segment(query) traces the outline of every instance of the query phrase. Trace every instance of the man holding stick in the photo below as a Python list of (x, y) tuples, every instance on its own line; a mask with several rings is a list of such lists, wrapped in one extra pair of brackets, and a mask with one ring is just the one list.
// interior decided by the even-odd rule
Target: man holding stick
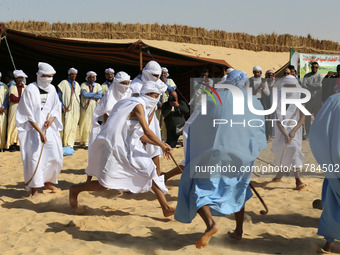
[(58, 175), (62, 167), (63, 159), (61, 140), (59, 132), (63, 129), (61, 117), (61, 106), (55, 88), (51, 84), (55, 71), (53, 67), (46, 63), (39, 62), (38, 66), (37, 81), (29, 84), (23, 94), (18, 106), (16, 116), (16, 125), (18, 130), (21, 149), (21, 155), (24, 167), (24, 176), (26, 188), (34, 196), (38, 195), (38, 188), (43, 187), (54, 192), (61, 190), (57, 188), (51, 183), (56, 184)]

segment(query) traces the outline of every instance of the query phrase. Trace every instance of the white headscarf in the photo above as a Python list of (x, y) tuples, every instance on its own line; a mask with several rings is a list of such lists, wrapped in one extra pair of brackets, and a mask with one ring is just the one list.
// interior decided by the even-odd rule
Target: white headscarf
[(37, 74), (41, 74), (48, 75), (55, 74), (56, 72), (55, 70), (50, 64), (42, 62), (40, 62), (39, 61), (38, 66), (39, 69)]
[(105, 69), (105, 73), (115, 73), (114, 69), (110, 68), (106, 68), (108, 69)]
[(71, 67), (68, 71), (68, 75), (70, 75), (72, 73), (76, 73), (77, 75), (78, 71), (78, 70), (72, 67), (72, 69)]
[(21, 70), (14, 70), (13, 73), (14, 77), (16, 78), (20, 77), (27, 78), (29, 77)]
[(253, 69), (253, 71), (261, 71), (262, 74), (262, 68), (259, 66), (254, 66)]
[(155, 61), (151, 61), (147, 63), (147, 64), (144, 68), (142, 72), (142, 76), (141, 79), (143, 83), (146, 83), (148, 81), (152, 81), (156, 82), (158, 79), (153, 75), (157, 75), (160, 76), (162, 71), (161, 66)]
[(86, 81), (88, 81), (89, 76), (93, 76), (91, 75), (95, 76), (94, 82), (95, 81), (96, 81), (97, 74), (96, 73), (92, 71), (88, 71), (86, 74)]
[(236, 69), (231, 68), (228, 68), (226, 71), (226, 74), (228, 74)]
[[(140, 97), (142, 97), (146, 102), (146, 111), (149, 113), (156, 107), (158, 102), (159, 102), (160, 95), (161, 95), (167, 90), (167, 86), (162, 82), (158, 81), (149, 81), (145, 83), (144, 83), (140, 93)], [(146, 95), (149, 93), (155, 93), (159, 94), (159, 97), (156, 99)]]
[(166, 77), (169, 77), (169, 73), (167, 68), (166, 67), (162, 67), (162, 72), (166, 72), (167, 73)]
[(124, 81), (130, 81), (130, 74), (129, 76), (126, 72), (120, 71), (122, 72), (118, 72), (115, 76), (113, 82), (115, 88), (120, 94), (124, 94), (129, 88), (130, 87), (122, 84), (119, 84)]
[[(282, 109), (281, 108), (281, 90), (284, 86), (285, 85), (295, 85), (296, 89), (301, 87), (298, 82), (298, 81), (295, 77), (291, 75), (288, 75), (278, 81), (274, 86), (278, 88), (278, 103), (276, 112), (281, 122), (285, 119), (292, 119), (295, 114), (296, 114), (298, 109), (297, 108), (295, 104), (290, 104), (287, 110), (286, 109), (286, 114), (284, 117), (281, 113)], [(301, 97), (301, 93), (297, 92), (291, 92), (286, 94), (286, 98), (289, 99), (298, 99)]]
[(54, 68), (50, 65), (48, 63), (40, 62), (38, 64), (39, 71), (38, 69), (37, 76), (37, 84), (39, 88), (47, 92), (49, 92), (49, 86), (50, 86), (53, 79), (53, 77), (42, 77), (42, 75), (48, 75), (55, 74), (56, 72)]
[(26, 84), (26, 78), (28, 78), (28, 76), (21, 70), (14, 70), (13, 73), (14, 77), (17, 78), (19, 77), (23, 77), (23, 83)]

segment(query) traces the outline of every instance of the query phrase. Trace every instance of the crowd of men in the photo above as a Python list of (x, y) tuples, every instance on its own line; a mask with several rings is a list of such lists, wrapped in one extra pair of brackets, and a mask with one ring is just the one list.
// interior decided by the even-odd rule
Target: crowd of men
[[(111, 68), (105, 69), (106, 81), (101, 85), (96, 82), (97, 74), (93, 71), (86, 72), (86, 81), (80, 85), (76, 80), (78, 71), (73, 67), (68, 70), (68, 78), (59, 83), (56, 90), (51, 83), (56, 72), (52, 66), (46, 63), (39, 63), (36, 81), (26, 86), (27, 75), (20, 69), (4, 76), (4, 83), (0, 83), (0, 126), (1, 147), (14, 151), (20, 149), (24, 167), (25, 188), (35, 197), (42, 187), (56, 193), (60, 190), (52, 184), (57, 184), (57, 177), (62, 168), (64, 148), (74, 149), (78, 124), (80, 144), (88, 151), (87, 181), (70, 187), (69, 200), (71, 207), (77, 209), (79, 192), (114, 189), (136, 193), (151, 191), (156, 195), (165, 217), (175, 214), (176, 220), (189, 224), (198, 212), (208, 228), (196, 244), (197, 249), (206, 246), (211, 237), (220, 229), (212, 217), (234, 213), (236, 221), (235, 231), (229, 233), (230, 238), (242, 240), (245, 202), (252, 196), (249, 186), (251, 173), (239, 171), (235, 174), (209, 174), (202, 177), (199, 173), (192, 173), (190, 165), (213, 165), (252, 166), (261, 151), (267, 147), (267, 140), (273, 139), (272, 147), (275, 165), (287, 167), (295, 173), (297, 191), (307, 186), (301, 181), (299, 173), (303, 162), (302, 144), (304, 124), (306, 140), (311, 133), (311, 148), (319, 163), (338, 164), (339, 143), (334, 143), (329, 133), (337, 134), (335, 129), (340, 126), (330, 121), (339, 110), (338, 102), (340, 87), (340, 66), (337, 75), (330, 73), (324, 78), (318, 71), (318, 63), (312, 62), (312, 71), (304, 76), (302, 84), (297, 77), (295, 68), (291, 66), (285, 70), (283, 79), (275, 81), (275, 71), (268, 70), (262, 79), (262, 69), (258, 65), (253, 68), (254, 77), (248, 78), (243, 71), (228, 69), (221, 82), (237, 86), (247, 99), (247, 88), (251, 90), (255, 108), (269, 109), (273, 100), (273, 87), (280, 91), (283, 87), (306, 88), (311, 92), (311, 99), (305, 107), (317, 118), (311, 129), (311, 119), (293, 104), (287, 105), (286, 114), (282, 114), (280, 101), (273, 118), (281, 120), (274, 126), (236, 128), (225, 124), (217, 127), (205, 125), (213, 120), (232, 116), (232, 94), (229, 90), (220, 91), (223, 107), (209, 107), (206, 115), (200, 114), (201, 109), (190, 99), (190, 106), (195, 108), (189, 119), (185, 121), (184, 115), (189, 113), (188, 105), (177, 97), (175, 82), (168, 77), (168, 69), (151, 60), (139, 75), (132, 80), (128, 74), (122, 71), (117, 73)], [(339, 228), (334, 232), (334, 225), (340, 225), (336, 215), (340, 210), (339, 201), (333, 197), (340, 197), (339, 186), (340, 175), (334, 174), (325, 178), (323, 196), (324, 211), (318, 233), (326, 238), (325, 251), (331, 251), (333, 241), (340, 238)], [(159, 157), (163, 154), (168, 160), (182, 132), (185, 158), (178, 168), (166, 173), (161, 173)], [(183, 172), (179, 186), (178, 203), (176, 209), (169, 206), (165, 196), (167, 192), (166, 180)], [(210, 72), (204, 69), (197, 85), (214, 86), (208, 77)], [(260, 117), (246, 109), (243, 119), (248, 120)], [(322, 121), (328, 121), (327, 130), (314, 128)], [(298, 124), (285, 127), (281, 124), (283, 120), (293, 120)], [(291, 99), (301, 98), (301, 93), (295, 92), (286, 96)], [(279, 171), (273, 181), (280, 181), (284, 174)], [(325, 101), (322, 116), (317, 114), (322, 106)], [(161, 128), (166, 131), (167, 138), (162, 137)], [(201, 129), (204, 125), (206, 131), (203, 138)], [(333, 152), (321, 153), (330, 149), (330, 143)], [(332, 108), (325, 113), (325, 107)], [(93, 175), (98, 179), (92, 181)], [(238, 121), (239, 116), (233, 116)]]

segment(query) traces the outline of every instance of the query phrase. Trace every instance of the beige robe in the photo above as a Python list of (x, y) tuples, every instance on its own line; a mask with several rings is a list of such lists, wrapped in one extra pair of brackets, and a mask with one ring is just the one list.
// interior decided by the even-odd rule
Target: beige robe
[[(7, 118), (7, 114), (6, 116), (7, 108), (3, 114), (0, 114), (0, 149), (1, 149), (5, 148), (6, 136), (6, 130)], [(2, 83), (0, 87), (0, 106), (1, 108), (3, 104), (7, 94), (8, 94), (8, 87), (6, 84)]]
[(62, 120), (64, 128), (62, 132), (62, 142), (64, 147), (67, 146), (73, 147), (75, 142), (76, 136), (77, 127), (79, 122), (80, 116), (80, 95), (81, 91), (80, 86), (76, 81), (75, 90), (73, 93), (72, 100), (71, 99), (72, 90), (71, 89), (68, 80), (64, 80), (59, 83), (58, 87), (62, 93), (62, 100), (65, 107), (65, 111), (62, 115)]
[[(9, 107), (8, 122), (7, 137), (6, 148), (9, 149), (9, 147), (15, 143), (18, 145), (19, 145), (18, 131), (17, 131), (15, 119), (16, 117), (16, 113), (18, 105), (18, 103), (14, 103), (9, 100)], [(17, 87), (16, 85), (12, 85), (9, 89), (9, 96), (12, 94), (17, 97), (19, 96)], [(24, 87), (22, 90), (22, 94), (23, 94), (26, 87), (26, 85), (24, 85)]]
[[(109, 89), (109, 87), (105, 81), (101, 86), (102, 87), (102, 91), (103, 97), (105, 94)], [(113, 81), (110, 86), (111, 88), (111, 86), (113, 83)]]
[[(88, 144), (92, 127), (92, 121), (93, 113), (99, 101), (100, 100), (95, 100), (87, 98), (86, 98), (81, 95), (80, 117), (79, 128), (80, 143), (83, 144)], [(97, 83), (96, 82), (92, 92), (96, 93), (102, 90), (101, 85)], [(81, 84), (81, 89), (82, 89), (87, 92), (90, 92), (86, 82)]]

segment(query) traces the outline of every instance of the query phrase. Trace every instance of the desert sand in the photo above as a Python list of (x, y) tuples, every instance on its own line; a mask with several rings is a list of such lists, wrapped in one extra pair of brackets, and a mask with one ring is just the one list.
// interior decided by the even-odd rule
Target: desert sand
[[(289, 61), (289, 52), (269, 52), (261, 51), (257, 52), (253, 51), (236, 49), (222, 47), (185, 43), (178, 43), (166, 41), (152, 40), (145, 40), (141, 40), (146, 44), (154, 47), (186, 55), (193, 56), (216, 59), (220, 59), (224, 60), (234, 68), (246, 72), (249, 77), (253, 76), (252, 70), (255, 65), (261, 66), (264, 73), (267, 70), (271, 69), (275, 71), (279, 70), (284, 65)], [(137, 41), (139, 39), (100, 39), (92, 39), (74, 38), (74, 40), (79, 40), (93, 42), (118, 43), (132, 43)], [(64, 39), (70, 39), (69, 37)]]
[[(308, 186), (302, 191), (292, 190), (295, 186), (293, 178), (283, 178), (282, 183), (270, 183), (270, 178), (266, 175), (254, 176), (253, 183), (269, 208), (268, 215), (261, 215), (262, 206), (255, 195), (246, 203), (246, 216), (244, 226), (244, 239), (240, 242), (234, 242), (227, 237), (227, 232), (233, 230), (235, 226), (233, 215), (215, 218), (221, 229), (211, 240), (210, 244), (201, 250), (195, 249), (195, 242), (206, 229), (200, 217), (196, 217), (191, 224), (183, 224), (174, 220), (173, 216), (168, 218), (163, 218), (159, 204), (152, 193), (134, 194), (123, 194), (113, 190), (90, 192), (84, 192), (79, 195), (79, 205), (84, 211), (83, 215), (76, 213), (68, 204), (68, 189), (71, 184), (83, 182), (87, 179), (84, 172), (87, 165), (87, 152), (80, 147), (72, 157), (64, 157), (64, 166), (58, 178), (62, 192), (54, 193), (44, 190), (36, 197), (32, 197), (24, 190), (23, 169), (19, 152), (0, 152), (0, 167), (2, 176), (0, 180), (0, 191), (1, 241), (0, 246), (1, 254), (130, 254), (291, 254), (316, 254), (324, 242), (322, 237), (316, 235), (321, 210), (311, 208), (313, 200), (320, 198), (323, 178), (321, 174), (303, 173), (303, 180)], [(180, 175), (166, 183), (170, 189), (167, 198), (171, 206), (176, 206)], [(303, 142), (304, 163), (317, 164), (310, 150), (308, 141)], [(269, 162), (273, 162), (273, 155), (270, 150), (272, 142), (268, 142), (268, 148), (262, 152), (259, 158)], [(161, 163), (162, 171), (168, 171), (175, 166), (173, 162), (162, 159)], [(175, 148), (174, 158), (179, 162), (183, 159), (183, 148)], [(340, 245), (336, 242), (334, 251), (340, 251)], [(257, 160), (256, 165), (266, 164)]]

